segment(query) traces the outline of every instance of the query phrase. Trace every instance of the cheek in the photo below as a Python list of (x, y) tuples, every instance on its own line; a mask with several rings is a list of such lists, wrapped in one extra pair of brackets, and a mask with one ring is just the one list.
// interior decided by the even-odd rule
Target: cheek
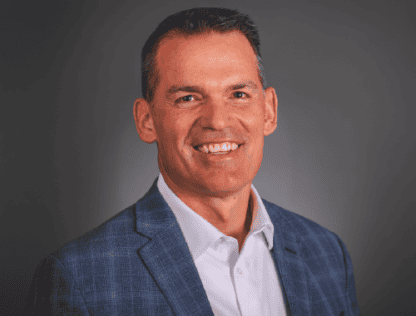
[(256, 138), (263, 137), (264, 123), (264, 112), (257, 108), (257, 110), (251, 112), (246, 114), (246, 119), (245, 121), (250, 133), (253, 138)]
[(264, 118), (262, 110), (257, 107), (257, 111), (253, 112), (251, 116), (246, 120), (250, 135), (251, 140), (251, 144), (250, 149), (248, 154), (248, 158), (250, 161), (250, 165), (251, 169), (256, 170), (258, 169), (261, 162), (263, 156), (264, 134)]
[(257, 173), (258, 171), (261, 165), (261, 164), (263, 157), (263, 139), (259, 138), (259, 140), (255, 143), (255, 147), (253, 151), (249, 156), (250, 164), (250, 173), (258, 174)]
[(189, 151), (186, 145), (187, 136), (192, 125), (189, 119), (183, 118), (179, 118), (171, 115), (171, 118), (164, 121), (161, 127), (163, 131), (163, 135), (165, 142), (165, 147), (168, 148), (174, 152), (178, 152), (184, 153), (185, 151)]
[(253, 100), (246, 109), (244, 114), (245, 116), (245, 121), (252, 126), (256, 128), (260, 125), (264, 124), (265, 108), (265, 101), (261, 96), (255, 95), (257, 96), (254, 96)]

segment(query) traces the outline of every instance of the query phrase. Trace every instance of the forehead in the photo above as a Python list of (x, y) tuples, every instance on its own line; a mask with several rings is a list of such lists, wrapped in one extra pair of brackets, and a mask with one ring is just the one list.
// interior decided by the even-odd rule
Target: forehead
[(198, 84), (209, 84), (219, 85), (230, 83), (234, 80), (259, 80), (258, 75), (258, 71), (257, 58), (252, 47), (247, 39), (241, 32), (234, 31), (225, 33), (206, 32), (201, 34), (186, 36), (175, 34), (164, 39), (160, 45), (156, 57), (156, 63), (158, 75), (158, 84), (165, 85), (175, 83)]

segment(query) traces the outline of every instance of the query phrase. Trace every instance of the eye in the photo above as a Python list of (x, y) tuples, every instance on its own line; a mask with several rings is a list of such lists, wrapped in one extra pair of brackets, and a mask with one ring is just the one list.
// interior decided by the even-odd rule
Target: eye
[(239, 91), (238, 91), (234, 93), (234, 97), (240, 99), (246, 98), (247, 96), (247, 94), (243, 92)]
[(194, 100), (194, 96), (192, 95), (189, 95), (182, 97), (177, 100), (177, 102), (189, 102)]

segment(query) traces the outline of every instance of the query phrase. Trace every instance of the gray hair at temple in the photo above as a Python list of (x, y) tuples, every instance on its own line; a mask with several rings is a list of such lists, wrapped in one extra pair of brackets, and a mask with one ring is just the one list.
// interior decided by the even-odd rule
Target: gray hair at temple
[(260, 41), (257, 28), (248, 15), (242, 14), (235, 10), (211, 7), (207, 8), (202, 7), (182, 11), (169, 16), (159, 24), (155, 31), (150, 36), (147, 40), (142, 50), (141, 60), (142, 82), (141, 80), (143, 97), (149, 102), (152, 101), (158, 81), (158, 74), (155, 61), (158, 48), (163, 39), (180, 35), (183, 36), (189, 36), (196, 35), (211, 31), (211, 32), (224, 33), (235, 31), (240, 31), (247, 39), (257, 57), (258, 65), (259, 78), (262, 84), (263, 89), (265, 89), (266, 83), (263, 64), (260, 53)]

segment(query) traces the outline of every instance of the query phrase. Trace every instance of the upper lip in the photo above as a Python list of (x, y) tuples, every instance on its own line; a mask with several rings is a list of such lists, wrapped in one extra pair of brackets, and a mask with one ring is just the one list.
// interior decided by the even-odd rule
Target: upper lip
[(192, 147), (196, 148), (203, 145), (214, 144), (220, 144), (225, 142), (234, 143), (238, 145), (244, 144), (244, 141), (235, 139), (215, 139), (211, 140), (206, 140), (198, 142)]

